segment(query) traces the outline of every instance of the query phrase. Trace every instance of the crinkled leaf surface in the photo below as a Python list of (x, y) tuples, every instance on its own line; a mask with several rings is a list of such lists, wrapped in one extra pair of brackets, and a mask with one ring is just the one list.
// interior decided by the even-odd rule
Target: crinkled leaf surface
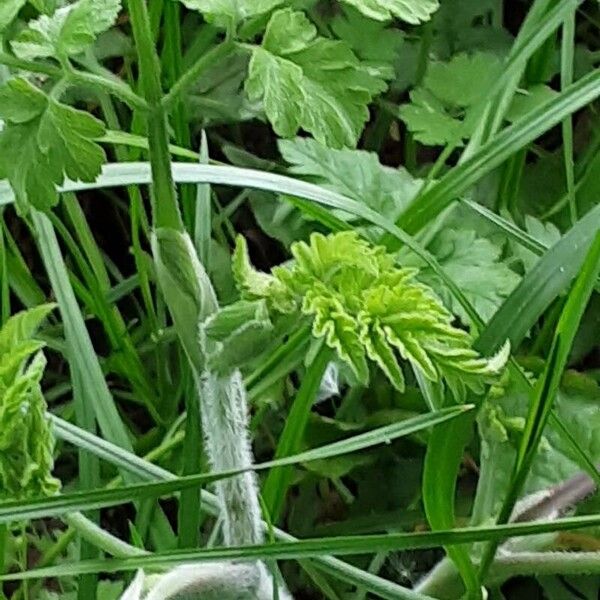
[(65, 178), (90, 182), (97, 177), (105, 160), (104, 150), (94, 141), (105, 133), (104, 125), (88, 113), (60, 103), (49, 97), (23, 78), (13, 78), (0, 88), (0, 117), (6, 121), (0, 136), (0, 178), (8, 178), (22, 211), (30, 204), (41, 210), (46, 210), (58, 201), (56, 186), (62, 184)]
[(27, 28), (23, 30), (11, 45), (16, 55), (25, 59), (29, 59), (53, 57), (58, 59), (69, 56), (79, 54), (91, 44), (99, 34), (110, 28), (114, 23), (121, 8), (121, 0), (80, 0), (56, 10), (51, 16), (43, 15), (29, 23)]
[(439, 4), (438, 0), (343, 0), (343, 1), (359, 10), (366, 16), (372, 19), (381, 20), (388, 20), (394, 18), (399, 18), (411, 24), (416, 25), (429, 20), (434, 12), (439, 8)]
[(262, 100), (265, 112), (276, 133), (283, 137), (293, 137), (301, 128), (310, 133), (323, 144), (338, 148), (346, 146), (354, 147), (369, 116), (368, 105), (374, 96), (385, 90), (386, 84), (382, 79), (372, 74), (366, 66), (362, 64), (347, 43), (318, 36), (316, 28), (303, 13), (289, 9), (275, 11), (270, 19), (261, 45), (252, 51), (246, 88), (250, 100)]
[(271, 310), (282, 313), (299, 312), (312, 319), (313, 335), (323, 340), (351, 370), (358, 381), (367, 383), (369, 362), (376, 364), (398, 390), (404, 390), (404, 378), (400, 358), (407, 361), (431, 380), (445, 379), (455, 394), (463, 394), (466, 387), (480, 391), (484, 381), (493, 381), (503, 366), (504, 358), (485, 360), (472, 349), (469, 334), (452, 326), (453, 317), (429, 287), (414, 281), (417, 270), (395, 267), (395, 257), (359, 238), (356, 232), (347, 231), (327, 236), (315, 233), (310, 237), (310, 243), (298, 242), (292, 245), (293, 264), (274, 268), (272, 275), (255, 272), (249, 262), (245, 244), (240, 237), (234, 258), (234, 272), (243, 296), (249, 299), (265, 299)]
[(19, 313), (10, 318), (0, 331), (0, 498), (13, 500), (53, 494), (59, 489), (59, 482), (52, 477), (54, 443), (46, 415), (46, 404), (42, 395), (40, 384), (46, 362), (44, 356), (39, 350), (44, 344), (31, 338), (53, 306), (44, 305), (27, 312)]

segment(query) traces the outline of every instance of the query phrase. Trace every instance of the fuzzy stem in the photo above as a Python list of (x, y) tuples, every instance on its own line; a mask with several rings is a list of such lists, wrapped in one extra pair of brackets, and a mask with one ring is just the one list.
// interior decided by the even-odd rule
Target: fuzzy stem
[[(202, 379), (201, 390), (201, 407), (206, 449), (213, 470), (218, 471), (251, 467), (253, 460), (248, 433), (248, 423), (246, 393), (240, 373), (237, 371), (226, 377), (219, 377), (212, 373), (205, 373)], [(223, 530), (225, 544), (229, 546), (259, 544), (264, 541), (264, 530), (262, 521), (255, 474), (249, 471), (238, 476), (219, 481), (216, 486), (216, 491), (223, 510)]]

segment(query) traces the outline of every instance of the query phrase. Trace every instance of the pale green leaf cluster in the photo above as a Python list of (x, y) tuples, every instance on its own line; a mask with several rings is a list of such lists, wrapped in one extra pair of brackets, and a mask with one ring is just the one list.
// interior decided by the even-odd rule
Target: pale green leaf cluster
[(469, 54), (460, 53), (447, 62), (434, 62), (430, 64), (422, 85), (410, 92), (411, 103), (400, 106), (399, 115), (417, 140), (426, 145), (459, 144), (472, 133), (477, 121), (476, 109), (479, 101), (482, 100), (501, 72), (502, 64), (495, 54), (484, 52)]
[(277, 6), (283, 4), (282, 0), (180, 0), (187, 8), (198, 11), (204, 15), (208, 20), (219, 26), (227, 27), (229, 25), (236, 25), (246, 19), (259, 16), (269, 12)]
[(0, 178), (8, 179), (14, 191), (21, 210), (25, 211), (30, 204), (43, 211), (58, 202), (56, 186), (62, 184), (65, 178), (89, 182), (94, 181), (99, 174), (105, 159), (104, 150), (94, 141), (105, 133), (104, 125), (90, 114), (61, 103), (52, 98), (23, 78), (12, 78), (0, 88), (0, 117), (6, 122), (0, 134)]
[[(502, 247), (483, 237), (479, 237), (475, 231), (470, 229), (445, 229), (436, 235), (428, 248), (438, 261), (445, 272), (458, 286), (483, 320), (488, 321), (519, 282), (520, 278), (502, 259)], [(464, 309), (445, 285), (443, 280), (421, 260), (415, 257), (409, 264), (420, 268), (420, 279), (433, 287), (442, 297), (446, 305), (467, 324), (470, 320)]]
[(13, 50), (17, 56), (25, 59), (48, 58), (52, 57), (62, 60), (69, 56), (80, 54), (92, 43), (99, 34), (109, 29), (114, 23), (121, 8), (121, 0), (80, 0), (72, 4), (59, 8), (51, 15), (43, 15), (32, 21), (28, 25), (11, 44)]
[(265, 113), (277, 134), (283, 137), (293, 137), (300, 128), (310, 133), (320, 142), (335, 148), (355, 146), (365, 123), (369, 117), (368, 105), (374, 97), (386, 89), (384, 80), (373, 74), (359, 60), (347, 43), (319, 36), (315, 27), (304, 13), (287, 8), (277, 11), (270, 17), (261, 46), (253, 47), (246, 84), (246, 92), (251, 100), (262, 100)]
[(382, 21), (388, 20), (394, 18), (398, 18), (411, 24), (416, 25), (429, 20), (434, 12), (439, 8), (439, 0), (341, 0), (354, 7), (370, 18)]
[(59, 489), (59, 482), (52, 477), (54, 442), (46, 416), (46, 406), (40, 386), (46, 362), (40, 350), (43, 346), (41, 342), (31, 339), (38, 327), (52, 309), (53, 305), (45, 305), (14, 315), (0, 330), (0, 498), (14, 500), (51, 495)]
[(250, 266), (245, 243), (239, 237), (234, 259), (234, 272), (244, 297), (251, 299), (264, 298), (273, 311), (291, 313), (296, 311), (311, 319), (313, 335), (323, 340), (351, 370), (358, 381), (366, 383), (369, 377), (369, 362), (378, 365), (397, 390), (404, 390), (405, 382), (400, 358), (407, 361), (428, 379), (434, 381), (444, 379), (456, 395), (462, 396), (467, 388), (480, 391), (485, 381), (493, 380), (502, 368), (506, 358), (505, 353), (490, 360), (481, 357), (472, 349), (470, 335), (452, 325), (453, 316), (429, 287), (415, 280), (417, 269), (400, 268), (395, 265), (395, 258), (381, 247), (373, 246), (358, 237), (357, 233), (348, 231), (327, 236), (312, 234), (310, 243), (298, 242), (292, 245), (293, 263), (273, 269), (272, 275), (257, 273)]

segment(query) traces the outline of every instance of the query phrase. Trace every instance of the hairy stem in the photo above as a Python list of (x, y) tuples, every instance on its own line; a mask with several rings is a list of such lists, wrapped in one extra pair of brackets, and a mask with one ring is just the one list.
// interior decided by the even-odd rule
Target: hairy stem
[[(248, 468), (252, 466), (253, 460), (248, 433), (248, 423), (246, 393), (240, 373), (236, 371), (231, 376), (219, 377), (212, 373), (204, 373), (201, 384), (201, 407), (206, 449), (213, 471)], [(255, 474), (249, 471), (238, 476), (219, 481), (216, 487), (217, 495), (222, 506), (224, 523), (223, 529), (225, 545), (232, 546), (258, 544), (264, 542), (264, 530), (262, 522)]]

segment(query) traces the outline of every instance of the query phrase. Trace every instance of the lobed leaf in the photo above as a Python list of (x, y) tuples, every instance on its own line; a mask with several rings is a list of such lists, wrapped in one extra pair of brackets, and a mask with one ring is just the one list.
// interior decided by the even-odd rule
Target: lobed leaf
[(285, 161), (290, 164), (289, 172), (308, 179), (320, 185), (363, 203), (382, 215), (395, 221), (416, 195), (420, 186), (420, 181), (415, 179), (403, 168), (393, 168), (382, 165), (377, 154), (363, 150), (331, 149), (310, 138), (296, 138), (292, 140), (278, 140), (278, 147)]
[(455, 56), (448, 62), (433, 62), (429, 67), (422, 85), (410, 92), (411, 103), (402, 105), (399, 110), (399, 115), (417, 140), (426, 145), (460, 144), (462, 140), (472, 134), (477, 123), (478, 103), (492, 86), (501, 72), (502, 65), (496, 55), (486, 52), (477, 52), (470, 55), (462, 53)]
[(109, 29), (114, 23), (121, 8), (121, 0), (80, 0), (56, 10), (51, 16), (43, 15), (29, 23), (27, 28), (23, 30), (11, 44), (13, 50), (18, 57), (30, 60), (38, 58), (55, 58), (61, 61), (67, 57), (79, 54), (91, 44), (99, 34)]
[(321, 143), (334, 147), (355, 146), (369, 114), (367, 107), (372, 98), (386, 89), (386, 85), (381, 78), (371, 74), (355, 55), (347, 43), (318, 36), (316, 28), (303, 13), (289, 9), (282, 9), (275, 12), (270, 19), (265, 32), (262, 45), (253, 49), (246, 84), (246, 92), (251, 100), (262, 100), (265, 112), (276, 133), (283, 137), (292, 137), (301, 128), (309, 132)]
[(104, 124), (89, 114), (58, 102), (22, 78), (14, 78), (7, 81), (0, 89), (0, 117), (6, 120), (4, 128), (0, 133), (0, 176), (8, 179), (22, 211), (26, 211), (30, 205), (44, 211), (58, 202), (57, 186), (62, 184), (66, 178), (77, 181), (93, 182), (99, 174), (105, 159), (104, 150), (94, 141), (105, 132)]

